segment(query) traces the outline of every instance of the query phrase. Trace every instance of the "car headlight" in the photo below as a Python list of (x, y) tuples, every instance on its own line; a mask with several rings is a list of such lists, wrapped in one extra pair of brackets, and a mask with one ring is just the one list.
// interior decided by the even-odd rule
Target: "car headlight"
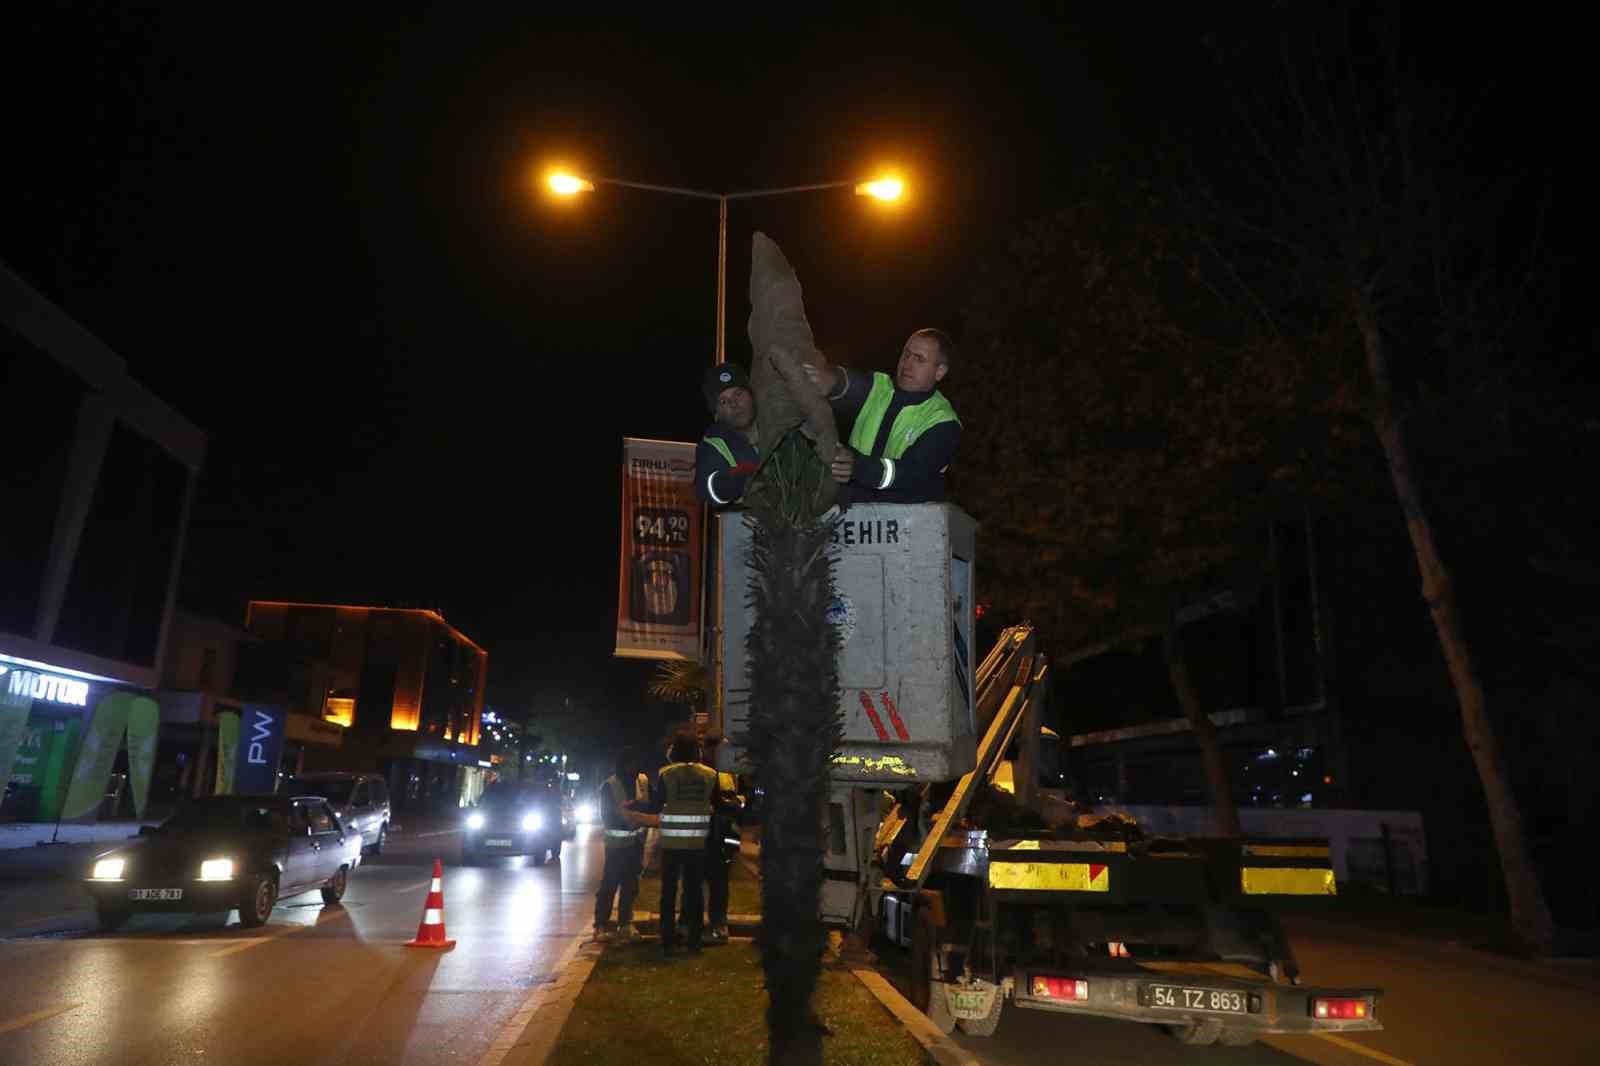
[(594, 805), (590, 803), (581, 804), (577, 809), (576, 814), (577, 819), (580, 823), (591, 824), (596, 820), (596, 813)]
[(536, 812), (530, 812), (523, 817), (521, 824), (523, 831), (536, 831), (542, 828), (543, 824), (543, 819), (542, 815)]
[(219, 881), (232, 879), (234, 875), (234, 864), (232, 860), (227, 858), (218, 858), (203, 861), (200, 868), (199, 881)]
[(121, 880), (125, 869), (125, 860), (121, 858), (108, 858), (97, 861), (93, 867), (92, 878), (98, 880)]
[(467, 816), (466, 823), (467, 828), (471, 830), (477, 830), (483, 828), (485, 821), (484, 815), (480, 813), (472, 813)]

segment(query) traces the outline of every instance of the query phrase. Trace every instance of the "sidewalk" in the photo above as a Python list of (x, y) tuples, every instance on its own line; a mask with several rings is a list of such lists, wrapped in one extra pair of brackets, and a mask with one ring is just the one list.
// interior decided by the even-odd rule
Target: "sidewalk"
[(107, 842), (106, 847), (114, 846), (115, 842), (137, 835), (141, 826), (159, 824), (161, 818), (149, 818), (142, 820), (123, 820), (88, 823), (63, 823), (58, 827), (53, 823), (18, 822), (0, 823), (0, 850), (25, 848), (54, 841), (59, 844), (79, 844), (93, 842)]

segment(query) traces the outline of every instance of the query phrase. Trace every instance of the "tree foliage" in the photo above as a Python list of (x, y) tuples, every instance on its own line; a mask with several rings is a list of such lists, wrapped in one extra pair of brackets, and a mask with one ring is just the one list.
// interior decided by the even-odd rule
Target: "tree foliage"
[(1336, 495), (1363, 439), (1358, 414), (1364, 398), (1356, 365), (1326, 356), (1350, 338), (1348, 318), (1332, 314), (1293, 340), (1275, 334), (1219, 296), (1201, 261), (1203, 246), (1152, 184), (1100, 169), (1085, 175), (1061, 210), (1033, 225), (980, 270), (965, 320), (969, 370), (952, 384), (966, 426), (960, 463), (952, 469), (957, 498), (984, 524), (984, 588), (1003, 617), (1031, 618), (1057, 654), (1116, 632), (1164, 624), (1178, 599), (1214, 584), (1250, 585), (1265, 563), (1264, 523), (1275, 512), (1312, 494)]

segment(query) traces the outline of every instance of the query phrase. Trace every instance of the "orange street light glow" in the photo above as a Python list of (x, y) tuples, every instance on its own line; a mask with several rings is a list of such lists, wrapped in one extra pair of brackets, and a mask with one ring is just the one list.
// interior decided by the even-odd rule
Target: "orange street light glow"
[(555, 194), (563, 196), (572, 196), (582, 192), (591, 192), (595, 189), (593, 183), (577, 176), (562, 172), (556, 172), (549, 175), (547, 181), (550, 188)]
[(899, 199), (904, 190), (903, 181), (893, 177), (857, 184), (855, 190), (856, 194), (870, 196), (883, 201), (893, 201)]

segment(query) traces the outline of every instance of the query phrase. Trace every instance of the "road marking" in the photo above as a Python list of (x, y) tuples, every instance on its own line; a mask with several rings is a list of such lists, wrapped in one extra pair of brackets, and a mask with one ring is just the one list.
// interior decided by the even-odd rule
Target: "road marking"
[(1408, 1061), (1390, 1056), (1377, 1050), (1339, 1036), (1327, 1033), (1314, 1034), (1336, 1045), (1362, 1054), (1391, 1066), (1415, 1066)]
[(348, 912), (342, 908), (336, 911), (324, 910), (312, 925), (298, 925), (272, 935), (249, 938), (245, 942), (208, 954), (208, 958), (222, 958), (260, 946), (304, 930), (350, 917)]
[(0, 1033), (6, 1033), (20, 1029), (41, 1021), (80, 1007), (82, 1003), (75, 1002), (63, 1004), (33, 1012), (5, 1022), (0, 1022)]
[[(548, 1057), (572, 1007), (603, 947), (581, 934), (568, 934), (573, 939), (552, 966), (549, 977), (537, 983), (508, 1022), (499, 1030), (489, 1048), (478, 1061), (477, 1066), (500, 1066), (512, 1051), (517, 1049), (522, 1036), (531, 1028), (534, 1015), (547, 1007), (551, 1014), (530, 1038), (537, 1045), (518, 1057), (520, 1061), (542, 1064)], [(580, 965), (573, 966), (574, 958), (587, 947)]]

